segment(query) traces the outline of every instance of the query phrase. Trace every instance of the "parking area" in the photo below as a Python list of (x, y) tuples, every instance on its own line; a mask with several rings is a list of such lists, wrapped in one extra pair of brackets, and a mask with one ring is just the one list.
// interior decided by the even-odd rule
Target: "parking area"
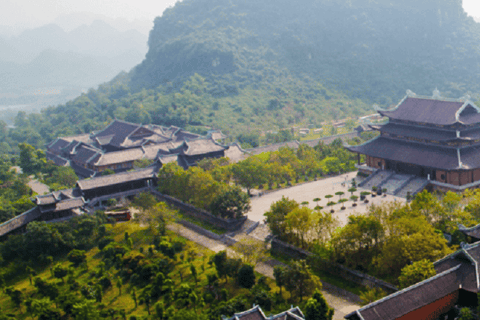
[[(347, 190), (351, 188), (351, 182), (354, 177), (358, 183), (357, 172), (353, 172), (330, 178), (310, 182), (284, 189), (267, 193), (259, 197), (253, 197), (251, 204), (252, 208), (247, 214), (250, 220), (257, 221), (263, 221), (265, 218), (263, 214), (270, 209), (271, 204), (279, 200), (284, 196), (293, 199), (299, 203), (307, 201), (310, 208), (314, 209), (317, 204), (313, 199), (320, 198), (318, 205), (325, 208), (322, 210), (327, 210), (327, 202), (333, 201), (338, 203), (328, 208), (335, 210), (334, 216), (338, 218), (342, 225), (346, 224), (349, 215), (356, 213), (366, 213), (370, 204), (378, 204), (388, 201), (395, 201), (406, 202), (404, 198), (397, 197), (392, 195), (371, 197), (372, 196), (366, 196), (370, 203), (366, 204), (358, 199), (356, 208), (352, 206), (353, 202), (350, 200), (344, 203), (346, 210), (341, 210), (342, 204), (338, 204), (339, 196), (334, 194), (340, 191), (345, 193), (342, 197), (349, 200), (351, 193)], [(372, 191), (360, 188), (358, 188), (354, 195), (359, 196), (361, 191)], [(333, 195), (331, 199), (324, 198), (327, 195)]]

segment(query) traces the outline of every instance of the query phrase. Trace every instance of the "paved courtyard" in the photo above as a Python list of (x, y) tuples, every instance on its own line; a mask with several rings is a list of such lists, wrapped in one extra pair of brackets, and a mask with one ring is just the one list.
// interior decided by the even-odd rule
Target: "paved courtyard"
[[(247, 214), (249, 219), (255, 221), (262, 221), (266, 218), (262, 215), (270, 209), (271, 204), (279, 200), (284, 196), (295, 200), (299, 203), (305, 201), (309, 202), (308, 206), (313, 209), (318, 204), (313, 201), (314, 198), (320, 198), (318, 205), (322, 206), (326, 210), (335, 209), (334, 216), (338, 218), (342, 225), (346, 224), (348, 216), (354, 213), (366, 213), (370, 204), (379, 204), (386, 201), (398, 201), (405, 202), (405, 199), (389, 195), (385, 197), (383, 195), (372, 198), (371, 195), (366, 196), (370, 203), (366, 204), (359, 200), (357, 202), (357, 207), (352, 207), (352, 201), (350, 200), (344, 204), (346, 210), (340, 210), (342, 204), (336, 204), (332, 207), (327, 209), (327, 203), (331, 201), (338, 202), (339, 197), (334, 194), (339, 191), (346, 193), (341, 197), (349, 199), (351, 193), (347, 191), (351, 186), (352, 178), (356, 178), (358, 184), (357, 172), (350, 173), (330, 178), (310, 182), (284, 189), (267, 193), (259, 197), (253, 197), (251, 204), (252, 208)], [(361, 191), (372, 191), (360, 188), (357, 188), (355, 195), (359, 196)], [(325, 195), (333, 195), (332, 199), (326, 199)], [(345, 186), (341, 185), (345, 182)]]

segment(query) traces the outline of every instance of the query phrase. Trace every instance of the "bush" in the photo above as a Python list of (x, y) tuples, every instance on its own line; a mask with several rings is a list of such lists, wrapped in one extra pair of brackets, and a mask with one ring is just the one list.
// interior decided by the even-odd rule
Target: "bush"
[(237, 276), (237, 281), (238, 285), (244, 288), (250, 289), (255, 283), (255, 275), (253, 267), (249, 265), (245, 264), (239, 270)]
[(86, 261), (86, 253), (84, 250), (80, 250), (74, 249), (69, 253), (67, 257), (70, 262), (71, 262), (77, 267), (82, 263)]
[(104, 290), (110, 287), (111, 287), (112, 284), (110, 278), (106, 276), (102, 277), (99, 281), (100, 286), (101, 285)]
[(99, 250), (103, 250), (108, 244), (114, 241), (114, 239), (109, 237), (106, 237), (102, 239), (98, 242), (98, 246)]

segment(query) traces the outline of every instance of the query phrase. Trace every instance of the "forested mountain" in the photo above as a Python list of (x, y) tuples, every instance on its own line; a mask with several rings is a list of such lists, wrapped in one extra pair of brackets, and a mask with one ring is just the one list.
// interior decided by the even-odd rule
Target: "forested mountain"
[(436, 87), (452, 96), (463, 95), (467, 90), (478, 91), (480, 43), (480, 26), (463, 11), (461, 1), (433, 0), (418, 1), (382, 0), (373, 1), (361, 0), (303, 0), (299, 1), (269, 0), (265, 1), (186, 0), (165, 12), (163, 16), (156, 19), (154, 28), (150, 33), (148, 56), (132, 75), (132, 86), (137, 87), (155, 87), (193, 73), (208, 74), (214, 79), (222, 76), (240, 83), (256, 83), (291, 76), (301, 79), (306, 83), (317, 80), (352, 96), (384, 104), (395, 101), (409, 88), (419, 93), (430, 93)]
[[(246, 131), (275, 130), (301, 124), (319, 126), (323, 121), (351, 117), (373, 112), (371, 105), (375, 102), (385, 107), (398, 102), (409, 88), (419, 94), (429, 95), (437, 87), (445, 97), (460, 97), (467, 93), (477, 99), (480, 88), (480, 26), (463, 11), (461, 1), (433, 0), (416, 1), (410, 0), (302, 0), (298, 1), (272, 0), (183, 0), (156, 19), (148, 41), (149, 50), (144, 61), (132, 70), (62, 106), (44, 111), (42, 117), (35, 117), (33, 130), (40, 133), (42, 143), (58, 134), (76, 133), (99, 128), (114, 117), (134, 122), (187, 126), (191, 130), (213, 127), (219, 128), (234, 136)], [(23, 134), (15, 134), (17, 141)]]

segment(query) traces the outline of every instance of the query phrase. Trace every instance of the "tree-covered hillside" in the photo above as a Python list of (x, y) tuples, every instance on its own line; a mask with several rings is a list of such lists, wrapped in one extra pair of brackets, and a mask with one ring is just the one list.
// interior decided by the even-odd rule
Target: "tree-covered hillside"
[(177, 81), (196, 72), (211, 77), (214, 87), (220, 86), (220, 79), (236, 83), (240, 86), (250, 83), (274, 82), (280, 78), (296, 77), (306, 84), (319, 81), (355, 97), (384, 104), (394, 102), (409, 88), (421, 94), (430, 93), (435, 86), (453, 96), (463, 95), (467, 90), (477, 90), (480, 47), (480, 26), (463, 11), (461, 1), (431, 0), (424, 1), (350, 0), (255, 1), (251, 0), (185, 0), (165, 12), (163, 16), (156, 19), (154, 29), (150, 32), (149, 51), (146, 58), (132, 74), (132, 87), (152, 87)]
[(149, 38), (149, 50), (144, 61), (128, 73), (122, 73), (111, 81), (61, 106), (49, 108), (40, 115), (16, 117), (15, 124), (18, 128), (10, 130), (6, 139), (14, 150), (17, 143), (26, 141), (37, 147), (58, 136), (98, 130), (115, 117), (132, 122), (182, 126), (201, 133), (212, 127), (221, 129), (235, 139), (239, 134), (309, 125), (316, 127), (327, 121), (373, 113), (371, 105), (377, 103), (386, 107), (399, 101), (408, 88), (419, 94), (430, 94), (437, 87), (445, 97), (460, 97), (467, 93), (477, 98), (480, 91), (480, 25), (466, 15), (460, 1), (443, 1), (426, 0), (419, 3), (412, 0), (303, 0), (294, 2), (281, 0), (183, 0), (157, 18)]

